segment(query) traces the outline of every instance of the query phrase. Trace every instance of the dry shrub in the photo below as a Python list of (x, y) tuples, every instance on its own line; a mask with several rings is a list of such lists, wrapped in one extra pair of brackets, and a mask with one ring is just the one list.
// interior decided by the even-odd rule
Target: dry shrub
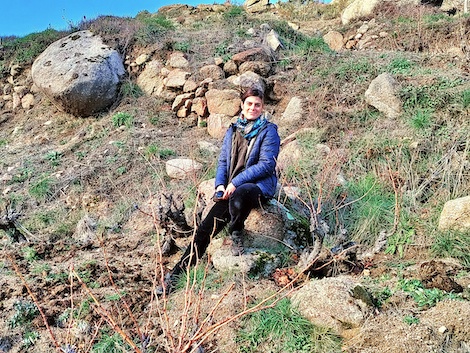
[(414, 5), (410, 4), (406, 5), (402, 5), (392, 2), (381, 2), (375, 9), (370, 18), (374, 18), (387, 26), (382, 29), (389, 32), (389, 36), (378, 40), (377, 45), (383, 49), (398, 50), (402, 50), (412, 52), (421, 52), (429, 50), (444, 51), (443, 44), (448, 48), (454, 46), (459, 46), (459, 36), (455, 35), (460, 29), (460, 19), (444, 14), (438, 7), (432, 6)]
[(135, 40), (135, 35), (142, 26), (143, 25), (134, 19), (127, 17), (105, 16), (100, 16), (95, 19), (89, 20), (84, 19), (79, 25), (79, 30), (89, 30), (102, 37), (104, 42), (122, 54), (127, 53)]

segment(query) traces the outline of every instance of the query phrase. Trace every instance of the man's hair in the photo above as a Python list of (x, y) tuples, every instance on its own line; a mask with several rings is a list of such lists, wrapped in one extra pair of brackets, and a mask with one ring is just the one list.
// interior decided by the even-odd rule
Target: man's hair
[(263, 102), (264, 100), (264, 93), (263, 91), (256, 88), (249, 88), (242, 93), (241, 98), (241, 99), (243, 103), (246, 99), (247, 98), (252, 96), (259, 97)]

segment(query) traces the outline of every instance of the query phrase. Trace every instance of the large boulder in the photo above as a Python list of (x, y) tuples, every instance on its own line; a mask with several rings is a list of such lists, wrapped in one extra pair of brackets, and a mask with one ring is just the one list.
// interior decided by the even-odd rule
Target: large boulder
[(287, 133), (291, 132), (293, 128), (294, 128), (300, 124), (306, 119), (307, 113), (304, 108), (305, 101), (301, 97), (293, 96), (290, 100), (281, 116), (279, 118), (279, 133), (282, 137)]
[(223, 114), (210, 114), (207, 120), (207, 131), (209, 135), (215, 138), (219, 139), (223, 138), (228, 128), (232, 122), (233, 117), (229, 115)]
[(189, 62), (186, 57), (184, 53), (180, 52), (175, 52), (170, 55), (170, 57), (168, 61), (168, 65), (173, 68), (185, 69), (189, 67)]
[(167, 88), (174, 89), (182, 89), (184, 86), (187, 80), (191, 75), (191, 73), (190, 72), (179, 69), (174, 69), (169, 72), (167, 77), (164, 79), (164, 83)]
[(121, 80), (126, 72), (122, 60), (118, 52), (104, 44), (101, 38), (88, 31), (80, 31), (71, 34), (51, 44), (34, 62), (32, 66), (32, 78), (35, 85), (58, 106), (66, 112), (79, 116), (88, 116), (107, 108), (115, 102), (118, 96)]
[(215, 64), (210, 64), (212, 65), (207, 65), (203, 66), (200, 70), (200, 74), (205, 78), (211, 78), (214, 80), (219, 80), (225, 78), (225, 74), (223, 69)]

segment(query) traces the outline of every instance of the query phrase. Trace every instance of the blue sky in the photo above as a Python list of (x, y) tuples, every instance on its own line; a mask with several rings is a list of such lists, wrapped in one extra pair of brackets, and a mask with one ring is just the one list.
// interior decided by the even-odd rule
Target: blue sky
[(223, 3), (224, 0), (214, 0), (205, 2), (200, 0), (61, 0), (29, 0), (25, 1), (9, 0), (6, 5), (2, 5), (0, 25), (0, 36), (6, 36), (13, 35), (21, 37), (34, 32), (40, 32), (49, 28), (53, 28), (59, 30), (68, 29), (70, 23), (75, 24), (79, 23), (85, 15), (87, 19), (92, 19), (102, 15), (113, 15), (121, 17), (134, 17), (139, 12), (146, 9), (150, 12), (155, 12), (162, 6), (178, 3), (195, 6), (201, 3), (206, 4)]

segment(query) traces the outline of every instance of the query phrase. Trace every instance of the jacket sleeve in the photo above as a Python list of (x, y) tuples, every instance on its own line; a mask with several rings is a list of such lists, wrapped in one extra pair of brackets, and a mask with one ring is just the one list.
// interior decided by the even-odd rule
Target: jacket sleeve
[(268, 177), (276, 172), (276, 163), (280, 148), (280, 138), (275, 127), (272, 126), (267, 129), (266, 134), (263, 135), (261, 140), (256, 142), (256, 144), (251, 154), (250, 154), (246, 169), (235, 177), (231, 182), (237, 187), (245, 183), (252, 183)]
[(215, 188), (219, 185), (224, 185), (225, 188), (228, 183), (228, 171), (230, 160), (229, 156), (231, 152), (232, 128), (230, 127), (227, 131), (224, 137), (220, 154), (219, 155), (218, 163), (216, 171), (215, 182)]

